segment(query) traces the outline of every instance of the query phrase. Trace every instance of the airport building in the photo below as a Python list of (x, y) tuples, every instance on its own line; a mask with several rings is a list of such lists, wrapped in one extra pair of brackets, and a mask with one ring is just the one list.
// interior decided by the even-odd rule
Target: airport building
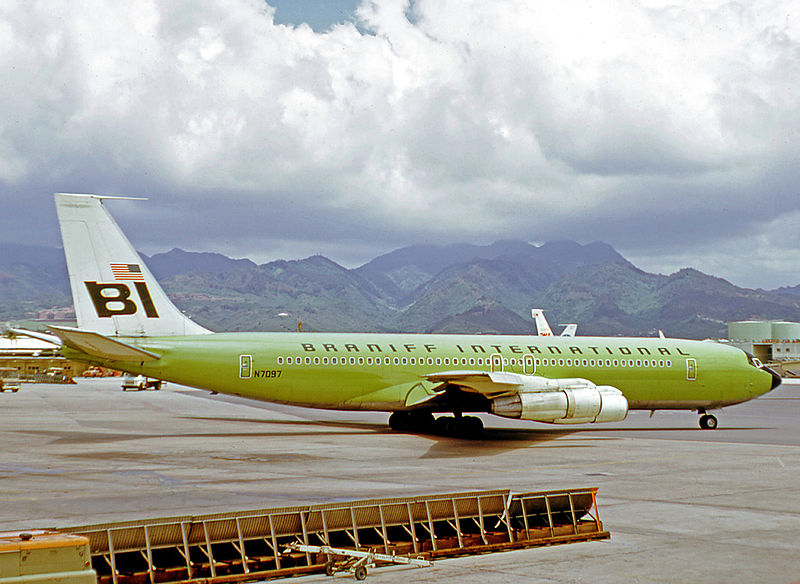
[(800, 323), (780, 321), (763, 321), (749, 320), (728, 323), (728, 338), (733, 345), (751, 353), (764, 362), (781, 362), (800, 361)]
[(59, 345), (22, 335), (11, 337), (0, 337), (0, 378), (17, 381), (63, 382), (79, 375), (87, 369), (88, 365), (70, 361), (59, 355)]

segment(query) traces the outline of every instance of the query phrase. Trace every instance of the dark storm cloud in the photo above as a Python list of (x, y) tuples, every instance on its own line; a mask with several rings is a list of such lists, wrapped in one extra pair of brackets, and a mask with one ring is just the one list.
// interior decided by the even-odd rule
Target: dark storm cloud
[(177, 247), (265, 259), (320, 253), (351, 266), (398, 246), (421, 242), (487, 242), (498, 238), (604, 240), (618, 247), (646, 269), (664, 271), (691, 265), (751, 286), (791, 284), (800, 246), (792, 221), (800, 216), (796, 154), (800, 147), (800, 33), (787, 3), (713, 4), (526, 3), (375, 0), (362, 3), (352, 21), (325, 27), (276, 25), (272, 8), (258, 0), (200, 0), (189, 9), (156, 0), (132, 4), (20, 3), (0, 9), (0, 98), (4, 105), (0, 118), (0, 238), (58, 242), (51, 193), (56, 191), (149, 196), (149, 203), (114, 202), (112, 211), (140, 249), (149, 253)]

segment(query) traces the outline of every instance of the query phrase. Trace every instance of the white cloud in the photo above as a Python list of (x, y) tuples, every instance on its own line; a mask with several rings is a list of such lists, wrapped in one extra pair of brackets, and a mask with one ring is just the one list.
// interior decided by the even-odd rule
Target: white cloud
[[(493, 238), (606, 240), (657, 266), (666, 249), (677, 249), (675, 258), (711, 257), (716, 246), (739, 245), (744, 255), (757, 253), (746, 238), (784, 213), (800, 210), (794, 161), (800, 145), (800, 30), (790, 2), (584, 2), (538, 3), (508, 0), (365, 1), (357, 11), (358, 25), (342, 24), (318, 34), (309, 27), (275, 25), (273, 9), (258, 0), (200, 0), (190, 5), (154, 0), (125, 4), (99, 1), (7, 3), (0, 9), (0, 101), (0, 194), (4, 199), (35, 189), (151, 193), (157, 209), (184, 207), (187, 225), (153, 236), (155, 242), (177, 235), (188, 248), (239, 238), (259, 257), (294, 240), (299, 250), (329, 239), (328, 256), (360, 250), (382, 250), (421, 239), (485, 241)], [(202, 218), (204, 201), (216, 200), (213, 236)], [(2, 226), (6, 233), (27, 226), (24, 220)], [(789, 277), (785, 269), (763, 264), (764, 271)], [(769, 256), (772, 243), (769, 237), (757, 252)]]

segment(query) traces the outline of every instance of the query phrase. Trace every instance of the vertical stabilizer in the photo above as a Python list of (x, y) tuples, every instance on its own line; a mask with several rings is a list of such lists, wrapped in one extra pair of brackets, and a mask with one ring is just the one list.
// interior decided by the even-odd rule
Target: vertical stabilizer
[(539, 309), (532, 309), (531, 311), (532, 315), (537, 327), (538, 336), (553, 336), (553, 333), (545, 316), (543, 310)]
[(560, 325), (565, 327), (562, 332), (560, 336), (565, 337), (573, 337), (576, 335), (577, 327), (577, 323), (572, 323), (570, 324), (566, 324)]
[(198, 334), (210, 332), (189, 319), (173, 305), (119, 227), (103, 206), (102, 199), (115, 198), (92, 195), (58, 193), (55, 198), (75, 309), (79, 328), (107, 335), (134, 336), (164, 336)]

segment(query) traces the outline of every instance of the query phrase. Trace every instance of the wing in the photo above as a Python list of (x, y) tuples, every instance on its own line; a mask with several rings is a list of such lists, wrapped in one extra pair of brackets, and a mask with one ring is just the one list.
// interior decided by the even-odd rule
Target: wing
[(540, 376), (526, 375), (508, 372), (466, 371), (445, 371), (422, 376), (429, 381), (443, 383), (458, 387), (465, 391), (479, 393), (491, 399), (495, 397), (522, 392), (535, 392), (558, 391), (587, 387), (595, 387), (591, 381), (580, 378), (558, 378), (552, 379)]
[(555, 423), (575, 423), (617, 421), (625, 418), (628, 408), (627, 400), (618, 389), (610, 386), (598, 386), (589, 380), (581, 378), (550, 378), (506, 372), (468, 371), (446, 371), (422, 376), (429, 381), (440, 383), (441, 391), (430, 398), (429, 404), (446, 398), (450, 387), (466, 399), (452, 398), (448, 401), (462, 401), (470, 404), (469, 394), (478, 394), (489, 401), (489, 411), (499, 416)]

